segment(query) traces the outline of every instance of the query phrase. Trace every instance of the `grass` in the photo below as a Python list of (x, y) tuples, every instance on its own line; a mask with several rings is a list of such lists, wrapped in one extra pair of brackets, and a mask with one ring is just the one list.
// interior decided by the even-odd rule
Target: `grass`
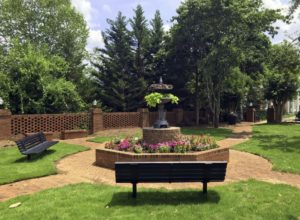
[(252, 153), (258, 155), (262, 156), (272, 162), (274, 171), (275, 170), (300, 174), (300, 125), (284, 123), (285, 124), (263, 125), (257, 125), (253, 127), (253, 137), (248, 141), (244, 143), (238, 145), (234, 147), (235, 149)]
[[(150, 189), (143, 189), (139, 188), (138, 198), (135, 200), (130, 197), (131, 188), (116, 187), (101, 185), (86, 184), (70, 185), (62, 188), (46, 190), (29, 196), (23, 196), (4, 202), (0, 203), (0, 219), (29, 219), (33, 220), (46, 219), (87, 219), (91, 220), (96, 219), (128, 219), (132, 220), (137, 219), (198, 219), (212, 220), (227, 219), (233, 220), (238, 219), (256, 220), (269, 219), (300, 219), (300, 190), (287, 185), (275, 185), (268, 183), (251, 180), (249, 181), (241, 182), (209, 189), (207, 198), (202, 195), (198, 190), (176, 190), (169, 191), (162, 189), (158, 190)], [(9, 205), (13, 204), (18, 202), (23, 203), (18, 207), (10, 210)]]
[(58, 143), (52, 147), (42, 154), (34, 157), (29, 161), (28, 161), (26, 156), (21, 155), (17, 147), (12, 147), (0, 149), (0, 184), (4, 184), (26, 179), (56, 174), (56, 168), (54, 162), (68, 155), (87, 150), (87, 148), (81, 146), (73, 145), (62, 143)]
[[(98, 136), (94, 138), (89, 139), (88, 141), (98, 143), (103, 143), (108, 142), (112, 140), (117, 137), (123, 139), (127, 137), (127, 136), (128, 135), (124, 134), (121, 133), (120, 135), (116, 136), (117, 135), (113, 136)], [(137, 132), (139, 133), (135, 133), (135, 134), (131, 136), (140, 138), (142, 137), (142, 133), (141, 132)]]
[(181, 133), (185, 135), (201, 135), (199, 134), (209, 135), (214, 138), (214, 139), (218, 141), (226, 138), (230, 136), (232, 132), (232, 130), (224, 128), (207, 128), (199, 127), (195, 128), (186, 127), (182, 128), (181, 129)]
[[(181, 128), (181, 130), (182, 134), (187, 135), (198, 135), (202, 134), (209, 135), (215, 139), (217, 141), (227, 138), (232, 132), (230, 129), (220, 128), (214, 129), (216, 128), (191, 127), (184, 127), (186, 128)], [(121, 133), (120, 135), (116, 136), (98, 136), (94, 138), (89, 139), (88, 141), (98, 143), (103, 143), (108, 142), (112, 140), (117, 137), (123, 139), (124, 137), (125, 139), (127, 135)], [(142, 133), (140, 132), (137, 133), (132, 136), (135, 137), (142, 138)]]

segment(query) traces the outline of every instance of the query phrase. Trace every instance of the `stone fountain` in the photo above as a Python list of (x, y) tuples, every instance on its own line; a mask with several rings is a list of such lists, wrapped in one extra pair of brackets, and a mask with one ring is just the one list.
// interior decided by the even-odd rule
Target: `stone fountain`
[[(178, 127), (170, 127), (169, 124), (166, 119), (166, 112), (164, 108), (164, 105), (170, 102), (170, 98), (163, 98), (159, 104), (158, 105), (158, 118), (154, 124), (153, 127), (149, 127), (143, 128), (143, 139), (145, 143), (149, 144), (153, 144), (160, 143), (168, 141), (179, 140), (180, 138), (180, 128)], [(165, 84), (163, 82), (161, 77), (160, 80), (158, 84), (153, 84), (149, 87), (150, 91), (164, 93), (173, 89), (173, 85)]]

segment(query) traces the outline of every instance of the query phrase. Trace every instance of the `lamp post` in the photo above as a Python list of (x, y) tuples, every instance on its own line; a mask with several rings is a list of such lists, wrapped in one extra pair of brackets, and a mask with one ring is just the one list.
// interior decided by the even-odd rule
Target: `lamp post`
[(92, 104), (94, 108), (95, 107), (97, 106), (97, 100), (94, 100)]
[(0, 97), (0, 109), (3, 109), (4, 103), (4, 99), (3, 101), (2, 97)]

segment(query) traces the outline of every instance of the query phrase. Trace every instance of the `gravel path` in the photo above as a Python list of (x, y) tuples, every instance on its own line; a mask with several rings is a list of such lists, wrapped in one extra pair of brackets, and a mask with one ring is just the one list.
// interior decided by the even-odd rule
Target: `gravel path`
[[(67, 157), (61, 160), (57, 163), (58, 174), (50, 176), (21, 181), (14, 183), (0, 186), (0, 202), (20, 195), (31, 194), (45, 189), (59, 187), (69, 184), (74, 184), (83, 182), (111, 184), (112, 185), (117, 185), (115, 182), (114, 171), (107, 169), (95, 166), (93, 164), (95, 160), (95, 150), (100, 144), (89, 142), (88, 143), (85, 138), (82, 139), (66, 140), (65, 143), (76, 144), (86, 146), (91, 148), (91, 150), (75, 154)], [(261, 180), (273, 183), (285, 183), (300, 188), (300, 175), (272, 171), (272, 164), (261, 157), (248, 153), (230, 150), (230, 163), (228, 164), (226, 180), (224, 183), (210, 183), (209, 187), (217, 185), (228, 184), (228, 183), (242, 180), (253, 179)], [(228, 138), (218, 142), (221, 147), (229, 147), (247, 141), (252, 133), (252, 123), (243, 123), (233, 127), (233, 134)], [(200, 188), (202, 187), (200, 183), (177, 183), (173, 184), (138, 184), (144, 187), (159, 188), (163, 187), (168, 189), (191, 188)], [(131, 186), (128, 184), (122, 184), (122, 186)]]

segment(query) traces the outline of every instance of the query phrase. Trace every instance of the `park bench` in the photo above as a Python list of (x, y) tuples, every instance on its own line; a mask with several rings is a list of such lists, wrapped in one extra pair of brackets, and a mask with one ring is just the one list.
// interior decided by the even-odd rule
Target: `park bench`
[(115, 167), (116, 183), (132, 183), (133, 188), (132, 197), (136, 199), (137, 189), (137, 183), (142, 183), (183, 182), (203, 182), (203, 193), (207, 195), (207, 182), (221, 182), (225, 180), (226, 171), (227, 165), (227, 161), (189, 161), (185, 162), (181, 161), (174, 161), (172, 162), (116, 162)]
[(16, 141), (16, 143), (20, 152), (24, 155), (27, 155), (27, 159), (30, 160), (31, 156), (31, 155), (38, 154), (39, 154), (45, 151), (50, 147), (59, 142), (57, 141), (47, 141), (44, 134), (41, 132), (36, 134), (25, 137), (23, 139)]

